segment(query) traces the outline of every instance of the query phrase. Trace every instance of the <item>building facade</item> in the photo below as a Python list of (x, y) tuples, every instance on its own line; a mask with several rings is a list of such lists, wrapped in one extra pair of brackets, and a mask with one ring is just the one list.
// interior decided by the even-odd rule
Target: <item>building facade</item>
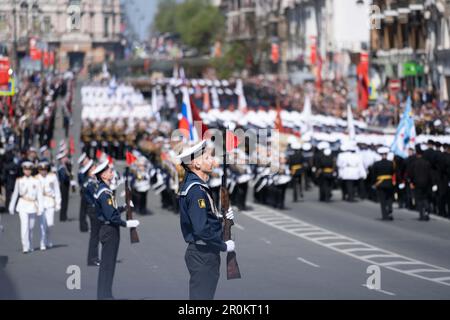
[(0, 42), (6, 43), (9, 52), (13, 54), (15, 45), (20, 65), (25, 67), (27, 63), (30, 39), (33, 38), (42, 43), (51, 51), (55, 51), (55, 68), (62, 71), (71, 68), (85, 70), (88, 65), (121, 58), (123, 54), (123, 47), (122, 12), (119, 0), (9, 0), (0, 0)]
[(440, 100), (448, 100), (448, 85), (450, 70), (448, 66), (450, 62), (450, 47), (449, 20), (450, 14), (449, 5), (450, 1), (444, 0), (377, 0), (373, 3), (380, 8), (379, 16), (381, 24), (379, 29), (372, 29), (371, 34), (371, 65), (376, 75), (380, 77), (382, 84), (388, 84), (391, 80), (401, 84), (401, 89), (405, 92), (410, 92), (415, 89), (441, 94)]

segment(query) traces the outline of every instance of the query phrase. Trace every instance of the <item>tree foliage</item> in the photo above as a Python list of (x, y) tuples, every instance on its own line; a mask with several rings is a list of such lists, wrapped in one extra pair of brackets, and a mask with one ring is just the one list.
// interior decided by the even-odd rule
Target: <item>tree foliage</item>
[(215, 40), (220, 39), (224, 28), (225, 20), (219, 9), (211, 4), (209, 0), (186, 0), (178, 4), (175, 0), (164, 0), (160, 2), (156, 16), (154, 25), (157, 31), (162, 32), (170, 32), (179, 34), (184, 44), (196, 49), (203, 53), (207, 53)]

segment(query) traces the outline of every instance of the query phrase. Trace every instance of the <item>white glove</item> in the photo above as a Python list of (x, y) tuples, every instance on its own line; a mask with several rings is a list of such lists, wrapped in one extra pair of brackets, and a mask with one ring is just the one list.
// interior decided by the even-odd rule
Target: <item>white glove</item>
[(225, 216), (226, 218), (226, 219), (230, 220), (234, 220), (234, 212), (232, 208), (230, 207), (228, 211)]
[(130, 199), (130, 207), (133, 208), (134, 208), (134, 204)]
[(129, 228), (135, 228), (139, 226), (140, 222), (137, 220), (130, 220), (126, 221), (126, 227)]
[(77, 185), (76, 181), (72, 180), (70, 182), (70, 186), (72, 187), (76, 187)]
[(233, 240), (229, 240), (225, 242), (227, 246), (227, 250), (225, 251), (230, 252), (236, 251), (235, 250), (235, 242)]
[(11, 215), (14, 215), (16, 213), (13, 211), (9, 211), (10, 216)]
[(436, 185), (435, 185), (432, 187), (432, 191), (435, 192), (439, 191), (438, 190), (438, 186)]
[(399, 184), (399, 189), (401, 189), (401, 190), (405, 188), (405, 184), (404, 183), (400, 183), (402, 184)]

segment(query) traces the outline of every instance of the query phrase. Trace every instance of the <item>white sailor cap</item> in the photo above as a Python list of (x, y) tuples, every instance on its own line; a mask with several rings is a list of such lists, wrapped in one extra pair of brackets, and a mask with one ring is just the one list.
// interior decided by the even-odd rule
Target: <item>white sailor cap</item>
[(199, 143), (193, 146), (183, 150), (183, 152), (176, 158), (185, 164), (188, 164), (194, 159), (200, 155), (201, 155), (203, 150), (206, 146), (206, 140), (204, 140)]
[(29, 152), (32, 152), (37, 153), (37, 152), (36, 148), (32, 147), (30, 147), (29, 150)]
[(300, 143), (296, 141), (295, 141), (291, 143), (290, 144), (291, 149), (296, 150), (300, 150), (302, 147)]
[(110, 161), (106, 160), (102, 162), (96, 167), (96, 168), (93, 173), (95, 175), (97, 175), (105, 171), (109, 166), (109, 162)]
[(323, 150), (324, 155), (326, 156), (330, 156), (332, 152), (331, 149), (327, 148)]
[(309, 151), (313, 148), (312, 147), (311, 143), (307, 142), (308, 143), (304, 143), (302, 147), (303, 151)]
[(319, 143), (317, 147), (319, 150), (323, 150), (331, 148), (330, 147), (330, 146), (329, 142), (323, 141)]
[(34, 166), (34, 164), (30, 161), (24, 161), (24, 163), (23, 161), (21, 165), (22, 167), (23, 168), (33, 168)]
[(57, 160), (60, 160), (64, 158), (65, 156), (66, 158), (66, 153), (67, 152), (63, 151), (59, 153), (58, 153), (56, 157)]
[(78, 164), (80, 164), (87, 158), (87, 154), (85, 153), (84, 153), (79, 157), (78, 162)]
[(39, 150), (40, 153), (42, 154), (49, 149), (48, 148), (45, 144), (44, 146), (42, 146)]
[(378, 148), (377, 152), (381, 155), (388, 154), (390, 151), (390, 149), (386, 147), (382, 147)]
[(38, 167), (39, 170), (48, 170), (49, 166), (50, 168), (50, 163), (48, 161), (44, 160), (44, 161), (39, 162)]
[(87, 164), (80, 169), (80, 171), (83, 175), (84, 174), (90, 170), (94, 164), (94, 161), (91, 159)]

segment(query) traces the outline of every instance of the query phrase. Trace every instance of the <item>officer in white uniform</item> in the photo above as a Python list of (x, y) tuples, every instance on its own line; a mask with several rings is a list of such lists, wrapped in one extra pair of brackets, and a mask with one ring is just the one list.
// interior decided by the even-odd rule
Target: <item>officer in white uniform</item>
[(43, 205), (44, 211), (40, 218), (41, 240), (40, 249), (45, 251), (47, 247), (51, 248), (53, 245), (49, 238), (49, 228), (54, 227), (54, 217), (55, 211), (59, 211), (61, 208), (61, 196), (58, 179), (55, 173), (50, 172), (50, 162), (44, 161), (39, 163), (38, 168), (39, 173), (36, 177), (41, 183), (41, 188), (42, 188), (44, 204)]
[(41, 185), (38, 179), (32, 176), (32, 172), (34, 168), (33, 162), (25, 161), (22, 165), (24, 176), (16, 180), (14, 191), (9, 206), (9, 214), (14, 215), (17, 211), (19, 214), (21, 225), (21, 238), (23, 253), (28, 253), (33, 251), (33, 232), (36, 216), (42, 215), (44, 210), (43, 205), (44, 200)]

